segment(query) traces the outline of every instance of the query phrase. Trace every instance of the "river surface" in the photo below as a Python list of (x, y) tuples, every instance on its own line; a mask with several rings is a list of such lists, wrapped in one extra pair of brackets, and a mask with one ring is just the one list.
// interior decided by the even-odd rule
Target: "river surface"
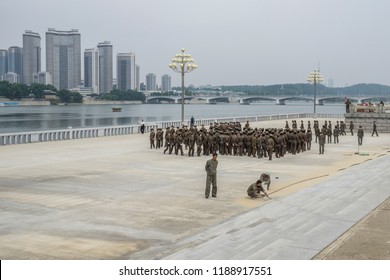
[[(142, 120), (150, 122), (176, 120), (180, 120), (181, 116), (181, 104), (131, 104), (127, 105), (79, 105), (57, 106), (28, 106), (0, 107), (0, 133), (19, 132), (42, 130), (51, 130), (69, 128), (92, 127), (137, 124)], [(185, 119), (189, 120), (193, 115), (195, 119), (201, 119), (219, 117), (235, 117), (303, 113), (313, 113), (313, 104), (306, 102), (300, 103), (292, 102), (285, 105), (277, 105), (269, 103), (262, 103), (247, 105), (241, 105), (236, 103), (224, 104), (185, 104)], [(316, 106), (317, 113), (321, 113), (340, 114), (345, 112), (345, 104), (326, 104), (322, 106)], [(113, 112), (112, 107), (121, 107), (121, 112)]]

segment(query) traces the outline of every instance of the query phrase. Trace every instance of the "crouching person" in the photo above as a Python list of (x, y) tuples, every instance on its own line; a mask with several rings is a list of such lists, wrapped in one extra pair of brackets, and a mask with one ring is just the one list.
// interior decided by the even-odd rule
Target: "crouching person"
[(266, 173), (262, 173), (260, 177), (260, 181), (261, 180), (263, 185), (265, 186), (265, 185), (267, 186), (267, 190), (269, 190), (271, 182), (270, 174)]
[(262, 185), (262, 181), (261, 180), (257, 180), (256, 182), (250, 185), (247, 191), (248, 196), (252, 198), (256, 198), (261, 196), (261, 192), (263, 192), (266, 197), (270, 198), (264, 189)]

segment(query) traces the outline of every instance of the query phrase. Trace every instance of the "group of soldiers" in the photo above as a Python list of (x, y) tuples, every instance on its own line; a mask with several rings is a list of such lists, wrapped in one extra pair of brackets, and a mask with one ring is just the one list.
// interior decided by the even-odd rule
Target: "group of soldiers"
[[(200, 128), (194, 126), (178, 128), (171, 127), (166, 129), (165, 134), (160, 127), (156, 131), (152, 130), (150, 134), (150, 148), (164, 148), (164, 153), (180, 155), (184, 155), (183, 147), (187, 150), (190, 157), (203, 155), (207, 156), (216, 152), (221, 155), (244, 156), (272, 159), (273, 155), (278, 158), (283, 157), (289, 153), (294, 155), (311, 149), (311, 144), (313, 137), (311, 124), (308, 120), (306, 128), (302, 119), (300, 126), (293, 119), (291, 129), (288, 120), (284, 129), (276, 128), (251, 128), (248, 121), (243, 128), (240, 122), (229, 122), (211, 124), (208, 129), (203, 124)], [(334, 143), (338, 143), (338, 135), (345, 135), (345, 126), (344, 122), (337, 122), (333, 129), (331, 121), (326, 121), (321, 128), (317, 120), (313, 124), (315, 142), (323, 142), (327, 135), (328, 143), (332, 143), (332, 135), (334, 139)]]

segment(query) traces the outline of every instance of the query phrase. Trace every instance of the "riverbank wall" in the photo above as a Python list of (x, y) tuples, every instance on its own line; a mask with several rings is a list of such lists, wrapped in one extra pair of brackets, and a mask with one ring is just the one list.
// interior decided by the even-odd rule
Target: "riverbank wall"
[[(0, 145), (9, 145), (35, 143), (51, 141), (57, 141), (77, 139), (101, 137), (133, 134), (140, 133), (140, 125), (125, 125), (121, 126), (75, 128), (70, 127), (63, 129), (43, 131), (18, 132), (12, 133), (6, 133), (0, 134)], [(257, 122), (277, 120), (303, 119), (308, 118), (324, 118), (328, 119), (333, 118), (341, 119), (345, 116), (342, 114), (319, 114), (300, 113), (296, 114), (270, 115), (236, 117), (197, 119), (194, 124), (198, 126), (204, 125), (206, 126), (214, 123), (229, 122), (235, 122), (246, 123), (247, 121), (252, 122)], [(158, 127), (164, 129), (168, 127), (182, 127), (182, 122), (178, 120), (176, 121), (152, 122), (145, 123), (145, 133), (149, 132), (153, 129), (156, 131)], [(183, 125), (189, 125), (190, 121), (186, 120)]]
[(378, 133), (389, 133), (390, 131), (390, 113), (366, 113), (356, 112), (352, 113), (349, 113), (345, 114), (345, 120), (348, 128), (351, 121), (354, 123), (356, 129), (360, 126), (362, 126), (363, 130), (366, 132), (372, 131), (374, 121), (376, 122), (377, 128)]

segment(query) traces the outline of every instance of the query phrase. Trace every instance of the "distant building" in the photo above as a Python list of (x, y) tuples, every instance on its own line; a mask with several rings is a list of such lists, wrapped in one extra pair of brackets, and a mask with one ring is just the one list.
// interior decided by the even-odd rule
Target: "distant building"
[(33, 81), (33, 75), (39, 73), (41, 70), (41, 38), (39, 34), (28, 30), (27, 29), (23, 35), (23, 77), (22, 79), (23, 83), (30, 85)]
[(21, 47), (13, 46), (9, 48), (8, 53), (8, 69), (7, 73), (15, 73), (19, 76), (19, 80), (18, 83), (21, 82), (20, 78), (22, 77), (23, 73), (23, 50)]
[(58, 89), (70, 89), (78, 87), (81, 81), (81, 36), (77, 29), (73, 29), (70, 31), (58, 31), (50, 27), (46, 33), (46, 71), (50, 73), (52, 77), (52, 84)]
[(157, 90), (156, 79), (156, 75), (151, 73), (150, 73), (146, 75), (146, 91), (153, 91)]
[(162, 76), (161, 81), (161, 90), (162, 92), (166, 92), (171, 90), (171, 76), (166, 74)]
[(140, 65), (136, 65), (136, 90), (139, 91), (140, 91)]
[(6, 81), (8, 81), (10, 83), (20, 83), (20, 77), (17, 73), (11, 72), (7, 72), (9, 73), (6, 73), (1, 76), (1, 80)]
[(135, 54), (133, 53), (118, 53), (117, 56), (117, 89), (122, 90), (120, 91), (132, 90), (136, 90), (136, 83), (135, 58)]
[(33, 74), (33, 78), (32, 82), (46, 85), (52, 84), (51, 74), (47, 72), (42, 72), (43, 71)]
[(92, 92), (93, 93), (98, 94), (99, 92), (99, 52), (97, 49), (91, 48), (93, 49), (86, 49), (84, 52), (84, 87), (86, 88), (90, 88)]
[(98, 44), (99, 56), (99, 93), (108, 93), (112, 90), (113, 86), (113, 47), (109, 41), (105, 41)]
[(8, 72), (8, 50), (2, 49), (0, 49), (0, 79), (2, 75)]

